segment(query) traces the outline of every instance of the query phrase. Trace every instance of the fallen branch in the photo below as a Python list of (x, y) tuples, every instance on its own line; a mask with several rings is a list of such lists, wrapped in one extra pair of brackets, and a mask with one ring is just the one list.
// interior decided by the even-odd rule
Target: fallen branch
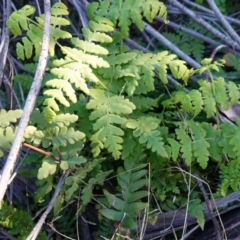
[(28, 95), (21, 119), (20, 120), (18, 128), (7, 160), (4, 166), (1, 178), (0, 179), (0, 202), (2, 201), (7, 189), (9, 181), (13, 172), (14, 167), (16, 163), (18, 154), (21, 146), (25, 130), (27, 126), (32, 112), (36, 102), (37, 97), (41, 87), (41, 84), (45, 70), (46, 64), (47, 64), (48, 50), (50, 35), (50, 0), (45, 0), (45, 10), (44, 29), (42, 41), (42, 46), (41, 53), (39, 59), (38, 64), (32, 85)]

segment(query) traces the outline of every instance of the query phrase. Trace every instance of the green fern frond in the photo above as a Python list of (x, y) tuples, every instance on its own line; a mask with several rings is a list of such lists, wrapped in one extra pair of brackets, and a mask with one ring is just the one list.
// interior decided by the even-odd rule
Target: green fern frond
[(76, 143), (74, 142), (84, 139), (85, 135), (82, 132), (74, 130), (73, 128), (61, 127), (55, 127), (55, 131), (54, 135), (52, 139), (52, 144), (57, 147), (61, 146), (65, 146), (69, 143), (70, 144)]
[(19, 118), (20, 118), (22, 114), (22, 110), (12, 110), (6, 111), (5, 109), (1, 109), (0, 112), (0, 140), (1, 138), (0, 145), (0, 156), (1, 158), (4, 154), (3, 151), (7, 151), (11, 148), (11, 144), (14, 138), (16, 130), (15, 128), (9, 126), (11, 122), (12, 123), (16, 123)]
[(1, 109), (0, 112), (0, 127), (4, 128), (5, 127), (9, 126), (11, 124), (9, 123), (14, 123), (20, 118), (22, 114), (22, 110), (12, 110), (6, 111), (5, 109)]
[(119, 184), (121, 188), (121, 192), (122, 196), (117, 198), (117, 195), (113, 195), (104, 190), (104, 194), (108, 202), (113, 209), (107, 208), (101, 209), (100, 212), (102, 215), (109, 219), (117, 221), (121, 221), (121, 227), (128, 229), (135, 229), (137, 226), (135, 219), (135, 215), (137, 211), (143, 210), (144, 208), (149, 207), (147, 203), (141, 201), (141, 199), (149, 195), (149, 192), (141, 189), (148, 184), (148, 179), (145, 178), (147, 171), (141, 167), (134, 169), (135, 163), (129, 159), (124, 160), (124, 168), (119, 166), (118, 170), (118, 174), (117, 179)]
[(226, 83), (224, 79), (225, 78), (220, 77), (215, 80), (214, 81), (214, 90), (216, 102), (219, 103), (222, 108), (226, 110), (229, 109), (229, 100), (228, 95), (226, 89)]
[[(17, 48), (17, 54), (19, 59), (25, 60), (25, 58), (29, 59), (33, 56), (39, 56), (41, 49), (41, 45), (43, 32), (44, 20), (44, 15), (36, 18), (36, 22), (27, 17), (33, 14), (36, 10), (31, 6), (27, 5), (19, 10), (11, 14), (8, 21), (8, 26), (10, 31), (16, 36), (22, 34), (22, 30), (25, 30), (27, 36), (22, 38), (22, 43), (18, 42), (16, 46)], [(57, 3), (52, 6), (51, 17), (51, 32), (49, 46), (49, 52), (50, 56), (54, 56), (55, 52), (55, 44), (58, 39), (62, 39), (71, 38), (71, 34), (56, 27), (57, 26), (65, 26), (71, 24), (68, 20), (57, 16), (62, 15), (67, 15), (68, 13), (66, 6), (62, 3)], [(33, 55), (33, 50), (36, 52)]]
[[(106, 61), (110, 63), (111, 67), (107, 69), (101, 69), (97, 72), (104, 77), (102, 78), (104, 79), (119, 80), (117, 81), (111, 81), (111, 85), (114, 86), (110, 86), (109, 81), (106, 83), (107, 87), (113, 89), (112, 91), (116, 93), (116, 87), (120, 91), (125, 91), (129, 95), (138, 94), (138, 95), (147, 93), (155, 89), (154, 81), (155, 83), (155, 68), (157, 69), (160, 78), (165, 85), (168, 82), (167, 77), (167, 70), (169, 69), (176, 79), (182, 79), (186, 83), (189, 77), (193, 72), (186, 67), (185, 62), (175, 59), (177, 55), (171, 54), (169, 55), (167, 51), (162, 52), (157, 54), (152, 54), (150, 53), (144, 54), (138, 51), (136, 51), (129, 53), (121, 53), (115, 50), (112, 55), (110, 51), (109, 57), (105, 57)], [(118, 86), (118, 81), (122, 81), (122, 87)]]
[(227, 155), (230, 158), (236, 158), (238, 152), (234, 151), (234, 147), (235, 143), (233, 146), (230, 142), (232, 138), (232, 136), (235, 136), (236, 130), (239, 131), (237, 127), (237, 130), (236, 127), (231, 124), (227, 122), (224, 123), (220, 125), (221, 133), (220, 140), (219, 138), (218, 144), (222, 149), (222, 153)]
[(183, 158), (189, 166), (191, 165), (193, 158), (192, 140), (191, 140), (190, 136), (186, 133), (185, 129), (181, 128), (175, 130), (178, 139), (179, 139), (181, 146), (180, 152), (182, 152), (182, 156)]
[(201, 92), (200, 92), (197, 90), (191, 90), (189, 94), (189, 95), (191, 99), (193, 110), (195, 115), (197, 115), (202, 111), (204, 104), (204, 102), (202, 98)]
[[(92, 89), (91, 92), (91, 99), (87, 105), (87, 109), (93, 109), (93, 111), (89, 117), (91, 121), (95, 121), (93, 124), (93, 130), (98, 134), (93, 135), (92, 142), (92, 146), (97, 145), (92, 149), (94, 155), (99, 152), (100, 148), (105, 147), (113, 156), (117, 160), (120, 156), (120, 152), (122, 148), (121, 144), (123, 141), (122, 137), (124, 134), (123, 130), (117, 126), (124, 123), (127, 119), (122, 114), (130, 114), (135, 109), (135, 105), (128, 100), (121, 96), (110, 95), (106, 92), (102, 90), (96, 90)], [(96, 146), (98, 147), (95, 149)]]
[(231, 103), (236, 104), (238, 102), (239, 96), (239, 87), (237, 87), (237, 85), (233, 82), (228, 82), (228, 94), (231, 101)]
[(171, 147), (171, 159), (172, 157), (173, 161), (176, 161), (178, 159), (179, 155), (180, 148), (181, 146), (175, 139), (169, 138), (167, 140), (169, 143)]
[(217, 111), (217, 104), (215, 99), (214, 96), (212, 88), (212, 84), (210, 82), (204, 81), (199, 81), (200, 89), (202, 93), (204, 104), (204, 109), (206, 113), (208, 118), (212, 117)]
[(158, 103), (159, 97), (158, 99), (148, 98), (150, 97), (138, 96), (133, 96), (131, 100), (136, 107), (136, 109), (141, 110), (143, 112), (147, 110), (151, 110), (155, 107), (157, 106), (157, 101)]
[(124, 0), (118, 1), (114, 0), (112, 3), (110, 0), (105, 0), (98, 3), (89, 4), (87, 11), (90, 18), (94, 19), (95, 15), (108, 18), (115, 24), (115, 27), (120, 27), (120, 30), (126, 38), (129, 34), (129, 28), (132, 23), (136, 24), (138, 28), (142, 31), (143, 29), (143, 22), (142, 20), (144, 16), (149, 22), (153, 21), (154, 17), (158, 16), (166, 20), (167, 14), (166, 8), (163, 3), (156, 0), (146, 1), (148, 0)]
[(239, 157), (236, 159), (231, 160), (228, 164), (221, 164), (220, 167), (220, 178), (222, 179), (222, 183), (219, 185), (218, 192), (219, 193), (223, 196), (227, 196), (226, 195), (230, 189), (236, 192), (239, 191), (240, 185), (239, 175), (240, 173), (240, 159)]
[[(192, 37), (188, 34), (184, 33), (180, 31), (176, 31), (176, 33), (163, 32), (163, 36), (164, 36), (175, 45), (179, 47), (183, 52), (190, 56), (192, 55), (196, 60), (200, 63), (203, 57), (205, 46), (204, 47), (204, 42), (198, 38)], [(189, 27), (189, 23), (187, 27), (188, 29)]]
[(66, 193), (66, 201), (72, 200), (71, 199), (76, 191), (79, 190), (79, 186), (81, 185), (81, 181), (87, 176), (87, 173), (91, 172), (101, 161), (98, 159), (94, 159), (93, 161), (89, 161), (78, 169), (75, 173), (74, 175), (70, 176), (67, 177), (65, 182), (68, 187), (68, 188), (65, 193)]
[(189, 124), (190, 129), (192, 137), (192, 145), (193, 155), (196, 159), (200, 166), (204, 169), (207, 167), (207, 164), (209, 160), (209, 151), (210, 145), (206, 140), (206, 133), (204, 129), (202, 129), (200, 124), (193, 122), (195, 121), (190, 121)]
[(30, 16), (35, 12), (35, 8), (34, 7), (29, 5), (25, 5), (23, 8), (17, 11), (14, 11), (10, 16), (8, 20), (8, 27), (10, 31), (10, 32), (14, 34), (14, 36), (17, 36), (22, 34), (22, 30), (27, 31), (28, 29), (29, 16)]
[(39, 131), (36, 127), (29, 125), (26, 129), (24, 135), (25, 141), (29, 142), (33, 142), (36, 146), (39, 146), (41, 144), (42, 140), (45, 136), (44, 132), (40, 130)]
[(205, 122), (201, 123), (201, 128), (203, 128), (206, 134), (205, 139), (209, 144), (211, 146), (208, 149), (210, 155), (214, 160), (219, 162), (221, 160), (222, 150), (222, 146), (221, 148), (219, 144), (220, 136), (220, 131), (217, 129), (212, 125)]
[[(62, 52), (66, 55), (64, 59), (54, 60), (53, 65), (57, 67), (51, 69), (51, 73), (58, 78), (48, 80), (45, 85), (52, 88), (47, 90), (43, 94), (50, 97), (50, 98), (45, 99), (44, 104), (47, 106), (45, 110), (45, 116), (50, 122), (54, 116), (54, 111), (59, 111), (58, 102), (67, 107), (69, 107), (71, 102), (76, 104), (77, 100), (77, 96), (75, 90), (80, 90), (89, 95), (89, 88), (87, 84), (87, 81), (95, 82), (99, 81), (98, 77), (94, 74), (92, 68), (108, 68), (109, 66), (108, 62), (107, 62), (100, 57), (86, 53), (84, 51), (74, 48), (66, 47), (62, 47)], [(81, 48), (85, 48), (94, 45), (93, 43), (88, 43), (77, 39), (73, 39), (72, 43), (77, 45), (77, 47)], [(100, 46), (96, 47), (101, 54), (107, 54), (107, 50), (103, 51), (105, 49)]]
[(101, 46), (91, 42), (84, 41), (80, 39), (76, 38), (72, 38), (71, 41), (73, 45), (79, 49), (81, 49), (81, 50), (89, 53), (102, 55), (106, 55), (108, 54), (108, 50)]
[[(32, 218), (27, 211), (20, 210), (20, 208), (14, 208), (12, 204), (8, 204), (4, 202), (3, 202), (1, 206), (0, 217), (0, 226), (8, 230), (8, 233), (12, 235), (17, 239), (22, 240), (26, 239), (29, 234), (34, 226), (34, 222), (33, 222)], [(39, 235), (37, 237), (38, 240), (43, 240), (47, 238), (47, 237), (45, 232), (41, 231)]]
[(83, 205), (86, 206), (90, 201), (92, 199), (93, 195), (92, 191), (95, 184), (102, 185), (107, 176), (112, 173), (112, 170), (105, 172), (99, 171), (94, 178), (90, 178), (88, 182), (87, 186), (84, 187), (82, 191), (82, 195), (81, 197)]
[(157, 129), (159, 125), (160, 121), (159, 119), (149, 116), (137, 116), (139, 117), (135, 120), (136, 119), (131, 119), (127, 121), (126, 126), (131, 129), (135, 129), (133, 132), (133, 136), (139, 138), (139, 143), (141, 144), (145, 144), (148, 149), (151, 149), (152, 152), (156, 152), (160, 155), (164, 157), (168, 157), (168, 155), (164, 147), (164, 144), (163, 139), (161, 135), (161, 132)]

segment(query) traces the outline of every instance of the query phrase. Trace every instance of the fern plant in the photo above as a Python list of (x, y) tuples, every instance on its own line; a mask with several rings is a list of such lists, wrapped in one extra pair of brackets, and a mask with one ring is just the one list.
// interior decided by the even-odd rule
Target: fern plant
[[(104, 190), (104, 194), (109, 204), (112, 208), (104, 208), (100, 210), (101, 214), (109, 219), (120, 222), (120, 227), (126, 229), (136, 229), (137, 227), (135, 216), (140, 211), (148, 207), (148, 202), (142, 202), (141, 199), (148, 196), (147, 186), (148, 184), (148, 179), (146, 176), (148, 170), (144, 169), (145, 165), (141, 165), (141, 161), (145, 156), (143, 153), (141, 145), (133, 139), (129, 139), (125, 144), (129, 144), (129, 140), (135, 146), (135, 150), (131, 153), (124, 156), (124, 167), (119, 167), (117, 171), (117, 180), (120, 188), (119, 191), (119, 196), (116, 194), (110, 194), (108, 191)], [(145, 186), (145, 190), (141, 189)]]
[[(168, 31), (170, 32), (163, 32), (163, 36), (167, 38), (170, 41), (176, 46), (177, 46), (186, 54), (193, 57), (197, 62), (201, 62), (203, 58), (204, 51), (205, 49), (204, 42), (200, 39), (178, 30), (173, 31), (175, 32)], [(188, 26), (183, 26), (186, 24), (182, 23), (183, 27), (190, 28), (195, 31), (200, 33), (203, 31), (199, 26), (199, 25), (192, 21), (191, 21), (186, 25)], [(205, 35), (210, 35), (206, 32), (202, 33)]]
[[(22, 210), (17, 209), (13, 207), (13, 206), (3, 202), (2, 207), (0, 213), (0, 225), (8, 230), (9, 233), (16, 237), (16, 239), (21, 240), (26, 239), (26, 238), (30, 232), (34, 225), (34, 223), (28, 213)], [(36, 239), (40, 240), (42, 239), (46, 239), (47, 237), (45, 232), (41, 231), (37, 238)]]
[[(235, 84), (227, 81), (222, 77), (213, 80), (212, 73), (222, 67), (224, 63), (207, 59), (201, 62), (202, 66), (199, 70), (188, 69), (185, 62), (178, 59), (175, 55), (165, 51), (153, 54), (130, 49), (123, 41), (124, 37), (128, 36), (133, 22), (142, 31), (144, 18), (151, 22), (156, 15), (166, 20), (166, 8), (162, 2), (145, 0), (138, 1), (134, 0), (116, 1), (104, 0), (99, 3), (94, 2), (88, 6), (89, 28), (82, 28), (82, 38), (72, 38), (71, 34), (59, 28), (68, 25), (69, 21), (63, 17), (69, 14), (64, 3), (54, 3), (51, 13), (51, 42), (49, 50), (50, 58), (40, 97), (25, 134), (24, 141), (47, 150), (51, 153), (50, 157), (42, 157), (38, 166), (37, 181), (38, 189), (34, 197), (36, 202), (44, 202), (54, 188), (56, 178), (61, 171), (71, 168), (71, 173), (67, 178), (61, 196), (55, 206), (54, 214), (58, 214), (63, 203), (71, 201), (80, 192), (82, 210), (94, 197), (93, 185), (102, 185), (107, 177), (116, 175), (116, 195), (103, 190), (106, 203), (99, 211), (103, 217), (120, 222), (120, 228), (131, 229), (136, 228), (136, 215), (142, 216), (142, 210), (149, 211), (149, 182), (153, 181), (152, 188), (158, 199), (164, 202), (164, 209), (177, 208), (188, 200), (183, 196), (190, 190), (184, 184), (183, 175), (173, 173), (172, 168), (179, 166), (205, 173), (210, 165), (217, 162), (221, 165), (222, 191), (223, 195), (230, 189), (236, 190), (239, 185), (231, 185), (231, 179), (226, 173), (222, 158), (224, 154), (233, 161), (237, 161), (239, 156), (236, 144), (238, 136), (234, 134), (235, 129), (219, 122), (215, 125), (208, 122), (210, 117), (218, 117), (219, 108), (227, 109), (230, 103), (238, 103), (239, 87)], [(26, 30), (26, 36), (22, 38), (22, 43), (17, 44), (17, 54), (20, 59), (33, 59), (39, 55), (43, 25), (43, 16), (36, 17), (34, 22), (30, 17), (34, 12), (34, 8), (26, 5), (24, 8), (13, 13), (8, 22), (10, 31), (16, 36)], [(181, 88), (177, 89), (168, 96), (161, 89), (168, 89), (167, 73), (186, 85), (190, 76), (194, 74), (199, 75), (207, 71), (210, 80), (202, 79), (198, 81), (199, 87), (188, 92)], [(15, 132), (8, 126), (20, 117), (20, 111), (9, 112), (1, 112), (4, 120), (0, 128), (0, 133), (5, 142), (0, 148), (9, 148)], [(203, 210), (200, 206), (201, 199), (197, 198), (189, 212), (197, 217), (203, 228)], [(104, 159), (112, 162), (117, 169), (104, 171)], [(160, 185), (156, 167), (167, 168), (162, 177)], [(17, 79), (22, 82), (31, 80), (23, 75)], [(29, 64), (24, 68), (34, 70), (34, 64)], [(169, 199), (177, 199), (170, 206)], [(58, 39), (65, 39), (64, 43), (59, 43)], [(154, 172), (150, 176), (149, 169)]]

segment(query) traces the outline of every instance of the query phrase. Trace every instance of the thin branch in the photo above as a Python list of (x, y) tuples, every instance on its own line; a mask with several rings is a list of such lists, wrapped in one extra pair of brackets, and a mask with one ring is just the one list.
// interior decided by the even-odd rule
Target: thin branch
[(125, 42), (130, 46), (135, 49), (137, 49), (145, 53), (150, 52), (148, 49), (142, 46), (135, 41), (129, 38), (125, 38), (124, 41)]
[[(214, 11), (211, 10), (192, 1), (193, 0), (182, 0), (185, 2), (189, 5), (197, 9), (198, 10), (200, 10), (210, 14), (210, 15), (214, 15)], [(223, 15), (224, 18), (230, 22), (234, 23), (235, 24), (240, 26), (240, 21), (232, 17), (227, 16)]]
[[(3, 1), (3, 12), (4, 10), (5, 14), (3, 14), (3, 25), (1, 41), (0, 48), (0, 57), (1, 61), (0, 64), (0, 87), (2, 82), (2, 81), (4, 73), (4, 70), (6, 62), (8, 52), (9, 42), (9, 32), (7, 26), (7, 19), (8, 19), (10, 15), (11, 7), (10, 9), (11, 2), (10, 0), (6, 0), (6, 1)], [(4, 3), (6, 2), (6, 4)]]
[(233, 28), (232, 27), (224, 17), (222, 13), (220, 12), (219, 8), (218, 8), (213, 0), (207, 0), (207, 1), (209, 5), (215, 13), (218, 18), (224, 27), (227, 31), (239, 45), (240, 47), (240, 38)]
[(178, 8), (184, 13), (190, 17), (191, 17), (193, 21), (197, 22), (199, 24), (204, 27), (214, 35), (223, 41), (228, 45), (239, 50), (240, 50), (240, 48), (239, 44), (228, 37), (216, 29), (214, 28), (202, 18), (198, 15), (189, 9), (184, 6), (184, 5), (180, 3), (176, 0), (168, 0), (169, 3)]
[[(179, 30), (188, 34), (195, 37), (200, 39), (214, 46), (218, 46), (221, 45), (221, 42), (216, 41), (192, 29), (184, 27), (180, 25), (170, 21), (168, 21), (167, 25), (175, 29)], [(164, 20), (160, 18), (157, 17), (156, 19), (162, 23), (164, 23)]]
[[(9, 80), (4, 74), (4, 78), (3, 83), (6, 84), (9, 89), (10, 89), (11, 93), (13, 96), (16, 102), (18, 108), (20, 109), (22, 108), (19, 100), (16, 93), (11, 84), (9, 81)], [(5, 87), (6, 89), (6, 86)]]
[(55, 156), (52, 154), (48, 152), (47, 152), (44, 150), (37, 147), (36, 147), (24, 142), (22, 145), (34, 151), (44, 155), (51, 158), (58, 163), (60, 163), (60, 158)]
[(75, 0), (72, 0), (72, 4), (73, 4), (77, 11), (83, 27), (88, 27), (88, 22), (86, 14), (86, 10), (84, 9), (82, 9), (81, 4)]
[(45, 0), (45, 13), (44, 30), (42, 42), (42, 47), (35, 76), (25, 104), (22, 116), (20, 120), (16, 135), (13, 142), (7, 161), (3, 169), (2, 175), (0, 179), (0, 203), (4, 196), (15, 165), (20, 148), (21, 147), (24, 133), (27, 126), (30, 118), (30, 114), (31, 114), (35, 105), (38, 94), (40, 90), (43, 76), (47, 62), (49, 42), (50, 36), (50, 0)]
[(65, 182), (65, 180), (70, 172), (70, 170), (69, 170), (65, 172), (64, 171), (59, 181), (53, 196), (51, 200), (48, 205), (47, 209), (45, 211), (42, 215), (38, 222), (33, 229), (26, 239), (27, 240), (35, 240), (37, 237), (41, 229), (41, 228), (45, 221), (48, 215), (51, 211), (56, 200)]

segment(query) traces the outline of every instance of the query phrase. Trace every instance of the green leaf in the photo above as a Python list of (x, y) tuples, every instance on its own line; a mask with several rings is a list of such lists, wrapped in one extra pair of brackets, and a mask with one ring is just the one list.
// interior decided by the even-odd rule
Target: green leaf
[(108, 191), (104, 190), (103, 189), (104, 194), (106, 197), (110, 205), (117, 210), (122, 211), (124, 211), (125, 206), (125, 202), (119, 198), (117, 197), (115, 196), (117, 195), (110, 194)]
[[(38, 202), (43, 200), (44, 196), (48, 194), (52, 190), (53, 186), (53, 176), (48, 176), (48, 177), (42, 180), (39, 180), (36, 182), (38, 186), (38, 188), (35, 194), (34, 193), (34, 198), (35, 202)], [(40, 188), (39, 185), (42, 185)]]
[(123, 217), (122, 226), (123, 228), (128, 229), (136, 229), (137, 227), (136, 220), (131, 217), (133, 216), (129, 216), (126, 212)]
[(192, 90), (189, 94), (189, 95), (191, 98), (192, 103), (195, 116), (196, 115), (197, 115), (201, 112), (203, 108), (204, 102), (202, 98), (201, 92), (197, 90)]
[(191, 139), (186, 133), (184, 129), (180, 128), (181, 129), (176, 129), (175, 131), (177, 135), (177, 137), (180, 141), (181, 145), (181, 150), (180, 150), (183, 154), (182, 156), (186, 162), (188, 166), (190, 166), (192, 161), (193, 154), (192, 153), (192, 143)]
[(52, 108), (52, 103), (54, 103), (54, 107), (55, 107), (55, 103), (56, 103), (54, 99), (46, 99), (46, 101), (44, 101), (43, 105), (48, 104), (49, 104), (49, 107), (45, 107), (43, 110), (43, 115), (46, 120), (46, 121), (51, 122), (52, 122), (52, 121), (56, 115), (56, 113), (52, 110), (51, 106)]
[(34, 7), (29, 5), (25, 5), (24, 7), (17, 11), (14, 11), (10, 16), (7, 23), (9, 29), (14, 36), (20, 35), (22, 34), (22, 30), (28, 30), (28, 16), (30, 16), (35, 12), (35, 8)]
[(0, 112), (0, 127), (6, 127), (10, 125), (10, 123), (14, 123), (20, 118), (22, 114), (22, 110), (12, 110), (6, 111), (5, 109), (1, 109)]
[(53, 175), (56, 171), (57, 167), (57, 164), (52, 160), (44, 159), (41, 168), (39, 168), (37, 178), (40, 180), (44, 179), (49, 177), (49, 175)]
[(197, 200), (193, 200), (189, 202), (189, 206), (188, 210), (190, 215), (193, 217), (197, 218), (197, 221), (202, 230), (204, 229), (205, 220), (204, 215), (204, 208), (201, 203), (200, 199), (195, 199)]
[(56, 200), (55, 200), (53, 209), (53, 213), (55, 217), (58, 216), (61, 209), (61, 207), (64, 201), (64, 197), (61, 195), (59, 195)]
[(179, 152), (181, 145), (175, 140), (171, 138), (169, 138), (167, 139), (169, 143), (171, 146), (171, 156), (174, 162), (175, 161), (178, 159)]
[(106, 55), (108, 54), (108, 50), (99, 45), (95, 44), (91, 42), (87, 42), (79, 39), (80, 38), (72, 38), (71, 41), (73, 44), (75, 46), (80, 49), (89, 53), (98, 54)]
[(33, 142), (36, 146), (37, 144), (37, 146), (41, 144), (42, 140), (44, 137), (45, 136), (43, 131), (39, 130), (37, 130), (37, 128), (33, 126), (28, 125), (26, 129), (24, 134), (24, 138), (30, 142)]
[(237, 130), (235, 126), (233, 126), (229, 123), (225, 122), (226, 123), (221, 124), (220, 129), (221, 127), (221, 137), (218, 142), (218, 144), (221, 148), (222, 146), (222, 153), (227, 155), (228, 157), (232, 158), (236, 158), (238, 152), (234, 151), (234, 147), (235, 143), (233, 143), (234, 145), (231, 144), (230, 141), (235, 134), (236, 134), (236, 130)]
[(128, 202), (136, 202), (136, 201), (148, 196), (149, 195), (148, 191), (141, 190), (143, 191), (139, 191), (132, 193), (134, 194), (129, 194), (128, 198)]
[[(70, 83), (67, 81), (59, 79), (51, 79), (53, 80), (49, 80), (46, 84), (46, 86), (49, 86), (57, 89), (61, 89), (71, 101), (71, 102), (76, 103), (77, 99), (75, 93), (75, 91)], [(49, 95), (50, 91), (48, 89), (44, 94), (49, 96), (53, 96), (54, 98), (54, 95), (50, 94)]]
[(66, 146), (69, 142), (69, 144), (73, 144), (77, 141), (78, 141), (82, 140), (85, 136), (85, 134), (79, 131), (75, 131), (74, 128), (68, 128), (64, 126), (65, 127), (55, 127), (55, 135), (52, 139), (52, 144), (57, 147), (62, 146)]
[(215, 94), (215, 98), (216, 102), (220, 104), (221, 107), (225, 110), (229, 109), (229, 103), (228, 96), (226, 90), (226, 84), (224, 78), (220, 77), (215, 80), (214, 81)]
[(97, 32), (93, 32), (89, 29), (87, 28), (83, 28), (82, 31), (84, 38), (89, 42), (95, 42), (106, 43), (110, 43), (112, 42), (112, 38), (106, 34), (104, 33)]
[(202, 124), (201, 122), (201, 127), (205, 130), (206, 134), (205, 138), (208, 143), (209, 143), (210, 147), (208, 150), (209, 150), (210, 155), (214, 160), (219, 161), (221, 160), (222, 156), (222, 149), (219, 145), (218, 142), (220, 139), (220, 134), (219, 130), (218, 130), (212, 125), (203, 122)]
[(60, 166), (61, 169), (64, 170), (70, 169), (69, 168), (69, 166), (67, 161), (61, 161)]
[(107, 208), (105, 209), (100, 209), (99, 211), (102, 215), (111, 220), (116, 221), (121, 221), (121, 220), (123, 217), (123, 213), (120, 212), (112, 209), (107, 209)]
[(92, 188), (93, 188), (92, 184), (88, 184), (87, 186), (83, 188), (82, 193), (81, 200), (82, 198), (82, 204), (85, 206), (89, 203), (92, 197)]
[(59, 126), (59, 127), (68, 126), (72, 123), (74, 123), (78, 120), (78, 116), (74, 114), (71, 114), (68, 113), (64, 114), (59, 114), (54, 117), (52, 121), (53, 122)]
[(69, 13), (67, 9), (66, 5), (61, 2), (58, 2), (54, 4), (53, 5), (51, 8), (51, 15), (57, 16), (60, 15), (68, 15)]
[(85, 158), (81, 156), (77, 157), (74, 157), (66, 160), (66, 161), (71, 169), (73, 169), (77, 166), (75, 165), (80, 165), (86, 162), (87, 161), (86, 158)]
[(159, 119), (150, 116), (150, 117), (146, 116), (142, 116), (136, 119), (129, 119), (125, 125), (129, 128), (135, 129), (133, 133), (134, 137), (139, 137), (139, 143), (142, 144), (146, 144), (147, 148), (151, 149), (152, 152), (156, 152), (160, 155), (164, 157), (168, 157), (168, 155), (164, 147), (163, 139), (160, 132), (157, 128), (160, 122)]
[(87, 105), (87, 109), (93, 109), (93, 111), (90, 115), (89, 119), (92, 121), (97, 120), (93, 124), (93, 128), (96, 132), (91, 138), (94, 155), (97, 156), (100, 152), (103, 147), (107, 149), (113, 156), (117, 160), (120, 156), (122, 147), (121, 145), (123, 141), (122, 137), (124, 133), (117, 125), (123, 124), (125, 122), (125, 118), (120, 115), (126, 114), (130, 114), (136, 107), (127, 99), (122, 96), (109, 96), (105, 91), (99, 90), (91, 90), (91, 96), (92, 98)]
[(148, 204), (149, 203), (137, 202), (132, 202), (134, 203), (129, 203), (127, 206), (125, 211), (127, 212), (125, 213), (134, 213), (136, 212), (144, 209), (147, 208)]
[(68, 178), (67, 176), (65, 183), (66, 185), (71, 186), (66, 190), (65, 194), (66, 192), (66, 200), (67, 202), (70, 201), (70, 200), (75, 192), (78, 190), (79, 190), (79, 186), (78, 184), (79, 180), (78, 180), (77, 176), (69, 176)]
[(210, 82), (203, 81), (199, 81), (200, 89), (202, 92), (203, 100), (205, 105), (204, 108), (205, 112), (206, 110), (207, 116), (208, 118), (212, 117), (217, 111), (216, 105), (217, 105), (215, 98), (213, 94), (212, 86)]
[(238, 102), (239, 96), (239, 89), (236, 85), (235, 83), (230, 81), (229, 83), (228, 81), (228, 88), (229, 94), (228, 92), (231, 102), (231, 103), (236, 104)]
[(0, 126), (0, 140), (1, 138), (0, 145), (0, 156), (1, 158), (4, 154), (2, 150), (7, 151), (9, 151), (11, 147), (11, 145), (15, 136), (16, 129), (10, 128), (12, 127), (2, 128)]
[(207, 166), (207, 165), (209, 158), (209, 153), (208, 148), (209, 150), (210, 144), (204, 139), (206, 138), (206, 134), (205, 130), (201, 128), (201, 125), (190, 120), (189, 125), (192, 132), (192, 136), (193, 140), (192, 142), (193, 156), (197, 158), (197, 162), (199, 162), (199, 164), (204, 170)]

